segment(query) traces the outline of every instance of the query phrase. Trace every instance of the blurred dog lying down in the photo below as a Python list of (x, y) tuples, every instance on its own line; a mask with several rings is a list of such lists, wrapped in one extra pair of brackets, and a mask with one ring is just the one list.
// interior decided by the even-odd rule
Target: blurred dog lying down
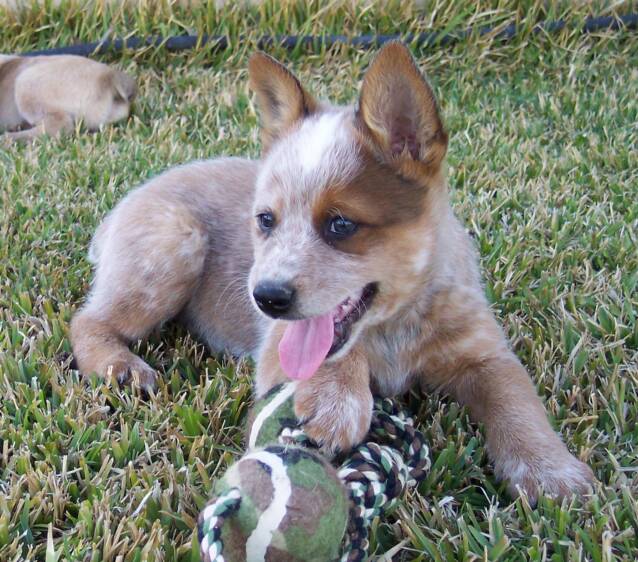
[(7, 142), (29, 140), (43, 134), (54, 136), (73, 129), (80, 120), (89, 130), (95, 130), (104, 124), (113, 123), (128, 117), (131, 104), (137, 93), (137, 87), (134, 79), (126, 74), (105, 64), (82, 57), (70, 55), (26, 57), (0, 54), (0, 131), (6, 132), (0, 137)]

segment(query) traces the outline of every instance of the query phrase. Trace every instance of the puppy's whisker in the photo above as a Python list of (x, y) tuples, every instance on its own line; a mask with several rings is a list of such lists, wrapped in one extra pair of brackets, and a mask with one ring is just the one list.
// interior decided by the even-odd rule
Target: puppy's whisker
[(221, 310), (224, 315), (225, 315), (229, 307), (233, 306), (241, 302), (245, 296), (243, 292), (244, 291), (236, 290), (226, 302)]
[(247, 281), (248, 277), (248, 273), (241, 273), (232, 279), (221, 292), (215, 304), (215, 307), (218, 307), (228, 291), (232, 289), (233, 292), (238, 289), (237, 285), (240, 284), (240, 288), (244, 288), (245, 285), (246, 292), (248, 292)]
[(222, 314), (226, 315), (226, 312), (231, 305), (240, 304), (243, 299), (247, 299), (250, 300), (250, 296), (248, 293), (248, 286), (244, 284), (240, 284), (235, 286), (233, 290), (230, 293), (224, 304), (221, 310)]

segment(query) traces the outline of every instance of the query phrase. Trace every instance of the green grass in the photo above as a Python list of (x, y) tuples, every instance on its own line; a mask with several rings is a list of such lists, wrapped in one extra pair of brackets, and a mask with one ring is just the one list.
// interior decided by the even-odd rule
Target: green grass
[[(507, 46), (486, 38), (472, 38), (451, 48), (417, 52), (418, 60), (434, 84), (450, 132), (449, 173), (455, 208), (475, 237), (485, 274), (487, 291), (518, 355), (528, 367), (557, 430), (563, 434), (571, 450), (592, 466), (599, 481), (594, 496), (561, 502), (543, 498), (535, 510), (522, 500), (511, 502), (493, 478), (481, 432), (455, 403), (436, 396), (409, 398), (431, 446), (433, 469), (417, 493), (410, 494), (390, 517), (374, 525), (372, 547), (377, 556), (394, 548), (394, 560), (634, 560), (638, 558), (638, 400), (638, 159), (638, 36), (630, 31), (583, 37), (568, 30), (552, 37), (528, 33), (536, 20), (563, 15), (566, 9), (525, 1), (512, 8), (495, 1), (469, 8), (460, 2), (415, 7), (390, 2), (384, 11), (354, 4), (235, 8), (217, 11), (205, 5), (186, 10), (167, 3), (133, 12), (121, 8), (35, 7), (18, 18), (1, 12), (0, 52), (17, 51), (101, 38), (110, 28), (114, 35), (195, 32), (246, 34), (247, 42), (217, 55), (206, 49), (174, 55), (155, 49), (104, 58), (139, 77), (142, 93), (130, 121), (92, 135), (79, 129), (76, 135), (0, 151), (0, 541), (0, 560), (195, 560), (193, 526), (215, 480), (242, 451), (244, 415), (250, 404), (251, 365), (213, 357), (178, 327), (169, 327), (137, 348), (163, 375), (157, 395), (146, 400), (131, 390), (80, 378), (69, 364), (68, 320), (86, 293), (91, 275), (85, 252), (92, 233), (102, 217), (129, 189), (169, 166), (202, 157), (258, 154), (257, 116), (247, 89), (246, 55), (263, 32), (392, 32), (519, 20), (527, 31)], [(319, 53), (278, 51), (315, 93), (339, 101), (352, 100), (372, 54), (343, 47)], [(570, 17), (580, 21), (589, 13), (610, 13), (594, 3), (573, 9)], [(618, 14), (636, 6), (619, 4)]]

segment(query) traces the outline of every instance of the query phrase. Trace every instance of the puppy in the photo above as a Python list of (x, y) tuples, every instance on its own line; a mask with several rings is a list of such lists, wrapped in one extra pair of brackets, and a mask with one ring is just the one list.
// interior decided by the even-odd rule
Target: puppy
[(508, 479), (512, 494), (522, 489), (534, 498), (540, 485), (549, 493), (562, 495), (587, 489), (593, 477), (590, 469), (570, 454), (550, 425), (529, 376), (513, 354), (484, 297), (472, 243), (450, 208), (443, 167), (447, 138), (432, 91), (405, 47), (395, 42), (383, 47), (365, 74), (357, 107), (336, 107), (315, 100), (286, 68), (261, 52), (251, 57), (248, 72), (263, 120), (263, 157), (258, 162), (234, 157), (193, 163), (168, 171), (128, 195), (107, 217), (94, 236), (89, 255), (95, 264), (95, 277), (88, 301), (72, 320), (71, 337), (79, 370), (153, 386), (157, 373), (127, 347), (167, 319), (179, 318), (214, 349), (257, 358), (256, 392), (259, 397), (280, 382), (296, 378), (295, 407), (309, 434), (329, 452), (348, 449), (363, 438), (370, 424), (373, 391), (385, 395), (401, 394), (414, 385), (447, 392), (468, 406), (474, 418), (485, 425), (488, 450), (499, 477)]
[(129, 76), (104, 64), (83, 57), (66, 55), (27, 57), (0, 55), (0, 130), (11, 131), (1, 136), (8, 142), (32, 139), (45, 133), (54, 136), (73, 129), (76, 122), (81, 121), (91, 130), (98, 129), (101, 125), (118, 121), (128, 116), (131, 104), (137, 92), (135, 81)]

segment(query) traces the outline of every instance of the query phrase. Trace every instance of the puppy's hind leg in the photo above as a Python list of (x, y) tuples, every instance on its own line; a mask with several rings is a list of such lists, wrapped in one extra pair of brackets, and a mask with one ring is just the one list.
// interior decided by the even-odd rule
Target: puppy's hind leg
[(35, 122), (33, 127), (20, 131), (5, 133), (2, 137), (5, 143), (9, 144), (14, 142), (29, 141), (46, 134), (55, 137), (63, 132), (72, 130), (74, 125), (73, 120), (68, 114), (59, 112), (46, 114), (41, 120)]
[(115, 376), (121, 381), (135, 380), (143, 387), (149, 388), (155, 386), (156, 372), (128, 349), (129, 343), (144, 337), (155, 327), (178, 314), (192, 295), (203, 271), (207, 245), (207, 232), (187, 207), (153, 191), (151, 185), (131, 195), (110, 215), (97, 232), (90, 255), (97, 263), (95, 278), (88, 301), (72, 320), (71, 337), (75, 357), (80, 371), (86, 374), (94, 372), (103, 377)]

